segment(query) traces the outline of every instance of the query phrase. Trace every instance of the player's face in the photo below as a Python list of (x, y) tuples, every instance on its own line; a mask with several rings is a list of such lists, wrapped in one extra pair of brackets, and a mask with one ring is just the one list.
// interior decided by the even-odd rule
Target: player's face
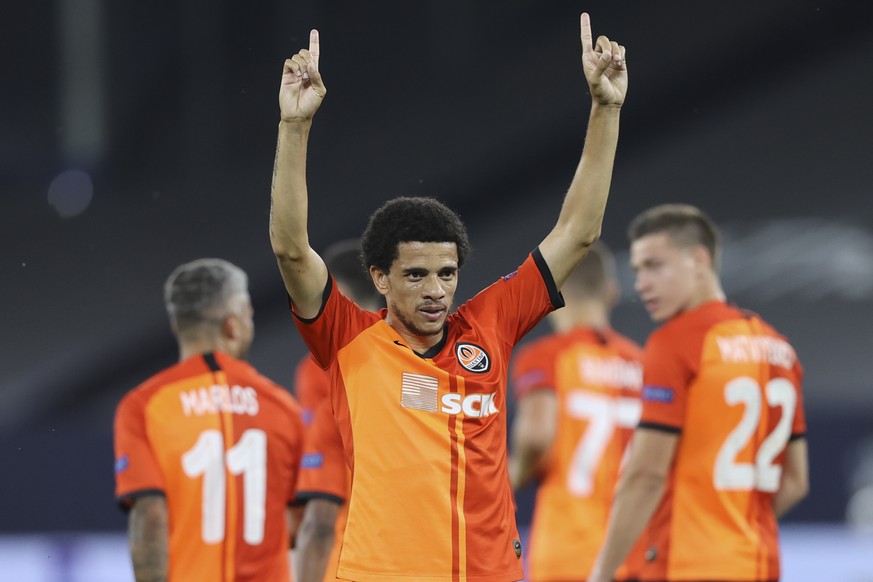
[(687, 309), (693, 304), (697, 291), (699, 272), (692, 251), (676, 244), (667, 233), (655, 233), (638, 239), (631, 244), (630, 255), (631, 264), (636, 274), (635, 288), (651, 317), (654, 321), (659, 322), (667, 320)]
[(458, 259), (456, 243), (426, 242), (410, 242), (398, 244), (398, 256), (391, 266), (387, 275), (379, 271), (374, 274), (377, 286), (386, 299), (391, 324), (400, 331), (421, 338), (440, 338), (446, 318), (452, 305), (458, 278)]

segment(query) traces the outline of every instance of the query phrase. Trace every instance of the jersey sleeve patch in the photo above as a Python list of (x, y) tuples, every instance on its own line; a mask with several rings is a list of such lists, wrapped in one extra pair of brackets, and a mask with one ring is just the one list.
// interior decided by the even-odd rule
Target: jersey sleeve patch
[(655, 402), (668, 404), (673, 402), (675, 398), (675, 389), (665, 386), (645, 385), (642, 390), (641, 396), (643, 401), (648, 402)]
[(301, 469), (316, 469), (321, 468), (324, 464), (324, 455), (321, 453), (308, 453), (303, 455), (301, 463)]

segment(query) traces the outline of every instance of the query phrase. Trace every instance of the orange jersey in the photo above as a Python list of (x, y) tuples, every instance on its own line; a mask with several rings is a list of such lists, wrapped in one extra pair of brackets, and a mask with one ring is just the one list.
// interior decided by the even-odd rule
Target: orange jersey
[(372, 313), (360, 308), (339, 293), (329, 280), (322, 311), (315, 319), (296, 322), (317, 363), (330, 373), (332, 404), (353, 476), (347, 523), (337, 577), (357, 581), (380, 581), (389, 578), (411, 581), (505, 581), (522, 579), (521, 546), (516, 527), (506, 459), (506, 385), (510, 352), (517, 341), (562, 300), (540, 252), (535, 251), (517, 271), (498, 280), (448, 317), (442, 341), (422, 356), (414, 352), (385, 320), (386, 312)]
[(295, 394), (302, 411), (304, 425), (307, 427), (311, 425), (313, 415), (316, 408), (320, 403), (329, 398), (330, 390), (329, 377), (314, 361), (308, 353), (298, 364), (295, 373)]
[(803, 437), (806, 429), (801, 388), (802, 370), (792, 346), (760, 318), (717, 300), (675, 317), (652, 335), (645, 347), (642, 427), (678, 433), (680, 437), (664, 497), (642, 537), (648, 561), (640, 578), (644, 580), (710, 580), (765, 581), (780, 578), (777, 523), (772, 507), (772, 496), (778, 489), (788, 440)]
[[(536, 581), (582, 580), (588, 576), (604, 539), (615, 488), (627, 445), (639, 419), (641, 406), (639, 396), (642, 383), (642, 351), (637, 344), (611, 330), (597, 331), (589, 328), (579, 327), (568, 332), (546, 336), (519, 351), (513, 363), (512, 376), (516, 397), (522, 399), (534, 390), (546, 389), (555, 392), (558, 406), (555, 436), (538, 489), (530, 537), (529, 580)], [(642, 551), (635, 551), (618, 578), (634, 577)]]
[(194, 356), (161, 372), (126, 395), (117, 408), (115, 420), (116, 495), (123, 507), (129, 508), (140, 494), (159, 493), (165, 495), (169, 519), (169, 581), (289, 581), (289, 534), (285, 518), (285, 507), (294, 500), (294, 487), (301, 455), (303, 431), (299, 407), (286, 391), (258, 373), (249, 364), (218, 352)]
[(325, 582), (335, 581), (340, 551), (347, 515), (349, 488), (348, 468), (346, 462), (339, 430), (332, 412), (329, 394), (329, 379), (326, 373), (315, 364), (311, 357), (307, 356), (298, 365), (295, 383), (299, 400), (304, 408), (305, 433), (303, 454), (297, 488), (297, 501), (304, 502), (314, 499), (324, 499), (335, 502), (341, 506), (336, 521), (334, 546), (325, 570)]

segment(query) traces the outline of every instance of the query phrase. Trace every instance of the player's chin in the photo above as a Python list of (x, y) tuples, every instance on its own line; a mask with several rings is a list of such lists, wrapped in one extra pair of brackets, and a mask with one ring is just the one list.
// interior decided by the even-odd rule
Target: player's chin
[(424, 317), (419, 319), (418, 324), (418, 328), (423, 334), (421, 335), (434, 335), (442, 332), (442, 330), (445, 324), (446, 315), (444, 311), (438, 319)]
[(648, 311), (651, 319), (656, 323), (662, 323), (672, 318), (676, 314), (676, 310), (663, 307), (665, 306), (659, 306), (655, 308)]

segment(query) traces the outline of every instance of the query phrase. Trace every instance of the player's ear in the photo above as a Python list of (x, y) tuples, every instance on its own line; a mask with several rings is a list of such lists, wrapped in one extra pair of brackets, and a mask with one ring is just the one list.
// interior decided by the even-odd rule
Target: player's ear
[(692, 251), (692, 257), (696, 266), (703, 270), (714, 270), (712, 258), (708, 250), (702, 245), (696, 245)]
[(383, 296), (387, 295), (389, 287), (388, 280), (388, 274), (375, 266), (370, 266), (369, 271), (370, 275), (377, 290)]
[(619, 303), (621, 292), (620, 287), (618, 283), (615, 279), (607, 279), (605, 286), (605, 297), (606, 305), (610, 308), (612, 308)]
[(222, 325), (222, 334), (229, 339), (237, 339), (240, 335), (240, 322), (238, 316), (232, 313), (226, 317)]

